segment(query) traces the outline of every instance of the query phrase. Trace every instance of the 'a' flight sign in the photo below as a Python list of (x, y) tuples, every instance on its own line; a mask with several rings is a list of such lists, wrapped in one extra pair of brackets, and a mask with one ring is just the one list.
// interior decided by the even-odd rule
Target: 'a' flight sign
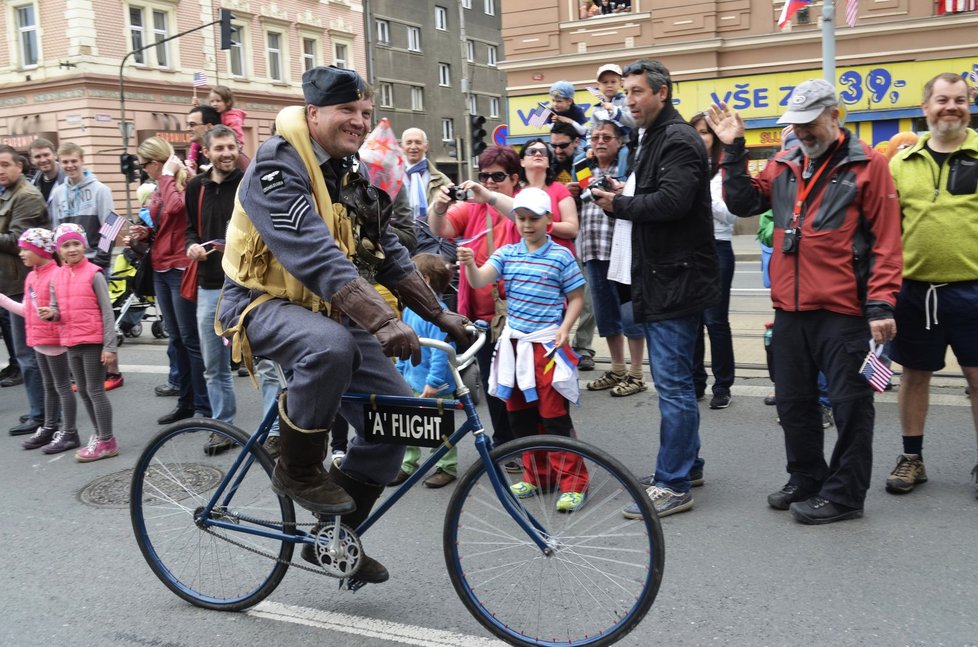
[(364, 428), (367, 438), (373, 442), (424, 447), (437, 447), (442, 444), (442, 437), (448, 438), (455, 430), (453, 409), (445, 409), (441, 414), (432, 409), (386, 405), (365, 405), (364, 410)]

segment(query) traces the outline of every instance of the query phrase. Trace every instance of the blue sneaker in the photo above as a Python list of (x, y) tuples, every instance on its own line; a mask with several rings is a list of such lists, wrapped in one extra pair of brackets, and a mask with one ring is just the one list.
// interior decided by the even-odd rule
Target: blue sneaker
[[(646, 491), (652, 502), (659, 518), (693, 509), (694, 500), (689, 492), (678, 493), (664, 487), (652, 486)], [(639, 519), (643, 516), (637, 503), (630, 503), (623, 510), (624, 517), (628, 519)]]
[(586, 500), (586, 494), (579, 492), (563, 492), (556, 502), (555, 507), (558, 512), (573, 512), (583, 507)]

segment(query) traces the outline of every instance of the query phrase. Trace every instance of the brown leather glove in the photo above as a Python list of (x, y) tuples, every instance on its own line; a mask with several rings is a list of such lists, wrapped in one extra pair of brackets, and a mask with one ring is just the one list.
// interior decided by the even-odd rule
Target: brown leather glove
[(457, 351), (462, 352), (473, 343), (464, 327), (472, 322), (462, 315), (443, 309), (436, 296), (419, 272), (415, 271), (396, 285), (396, 291), (403, 304), (408, 307), (424, 319), (436, 325), (450, 337), (455, 342)]
[(331, 303), (332, 307), (337, 308), (355, 323), (375, 336), (383, 348), (385, 355), (403, 360), (410, 358), (413, 364), (417, 365), (421, 359), (420, 345), (417, 336), (411, 328), (402, 322), (373, 286), (361, 276), (346, 285), (334, 294)]

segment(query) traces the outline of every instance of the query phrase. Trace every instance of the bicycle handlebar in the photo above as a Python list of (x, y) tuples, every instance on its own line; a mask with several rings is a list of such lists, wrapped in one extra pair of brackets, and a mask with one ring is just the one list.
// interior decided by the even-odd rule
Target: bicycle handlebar
[(443, 351), (448, 355), (450, 365), (458, 370), (464, 369), (474, 360), (476, 355), (485, 343), (486, 340), (487, 330), (474, 324), (465, 327), (470, 336), (474, 337), (473, 343), (462, 355), (458, 355), (455, 349), (447, 342), (431, 338), (419, 338), (419, 343), (423, 346)]

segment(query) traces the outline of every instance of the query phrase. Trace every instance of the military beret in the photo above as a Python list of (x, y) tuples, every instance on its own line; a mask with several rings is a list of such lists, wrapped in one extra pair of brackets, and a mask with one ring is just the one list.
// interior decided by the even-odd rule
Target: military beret
[(324, 67), (320, 66), (307, 70), (302, 76), (302, 88), (306, 104), (318, 106), (336, 105), (362, 99), (366, 93), (366, 87), (364, 81), (356, 71), (339, 68), (334, 66)]

